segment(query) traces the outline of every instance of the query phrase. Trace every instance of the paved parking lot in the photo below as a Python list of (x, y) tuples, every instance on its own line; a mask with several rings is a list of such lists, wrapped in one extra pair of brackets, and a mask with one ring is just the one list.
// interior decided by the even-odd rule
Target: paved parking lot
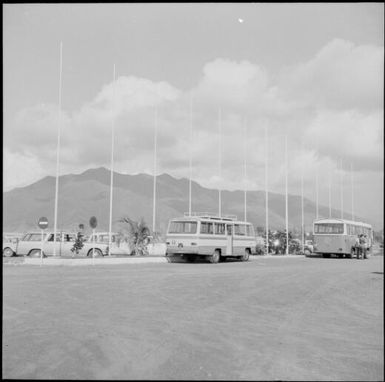
[(3, 265), (3, 378), (54, 379), (116, 379), (275, 380), (384, 380), (383, 285), (383, 256), (374, 256), (367, 260), (307, 258), (299, 257), (258, 257), (249, 262), (196, 263), (123, 264), (74, 267), (57, 266)]

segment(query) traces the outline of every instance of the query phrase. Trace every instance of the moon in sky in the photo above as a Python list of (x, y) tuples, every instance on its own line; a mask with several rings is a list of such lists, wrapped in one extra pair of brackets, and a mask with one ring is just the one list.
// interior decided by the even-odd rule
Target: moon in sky
[(238, 19), (239, 23), (243, 23), (244, 20), (240, 18)]

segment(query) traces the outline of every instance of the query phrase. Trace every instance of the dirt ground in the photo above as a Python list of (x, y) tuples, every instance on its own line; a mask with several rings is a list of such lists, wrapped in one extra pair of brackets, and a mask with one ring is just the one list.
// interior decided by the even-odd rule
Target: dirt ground
[(198, 263), (178, 263), (106, 265), (74, 267), (58, 266), (52, 267), (20, 265), (3, 265), (3, 372), (2, 378), (53, 379), (77, 379), (224, 380), (314, 380), (375, 381), (384, 380), (383, 256), (372, 256), (369, 260), (308, 258), (299, 257), (253, 257), (250, 262)]

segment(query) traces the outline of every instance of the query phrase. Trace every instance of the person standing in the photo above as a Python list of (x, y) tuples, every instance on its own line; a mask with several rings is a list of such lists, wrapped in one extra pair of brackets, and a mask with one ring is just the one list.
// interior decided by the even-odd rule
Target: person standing
[(355, 252), (357, 256), (357, 259), (361, 258), (360, 257), (360, 236), (358, 235), (355, 240), (354, 249), (355, 247)]
[(367, 242), (364, 234), (361, 234), (360, 237), (359, 241), (360, 245), (360, 249), (361, 257), (364, 259), (368, 258), (367, 257)]

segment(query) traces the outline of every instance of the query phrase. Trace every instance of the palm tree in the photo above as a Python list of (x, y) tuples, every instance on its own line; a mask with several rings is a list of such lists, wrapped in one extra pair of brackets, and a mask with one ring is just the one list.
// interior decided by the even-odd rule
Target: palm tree
[(123, 217), (118, 221), (124, 224), (122, 227), (122, 232), (123, 236), (127, 238), (130, 245), (135, 255), (144, 255), (148, 253), (146, 247), (147, 242), (150, 235), (150, 230), (143, 218), (141, 218), (139, 222), (134, 221), (128, 217)]

